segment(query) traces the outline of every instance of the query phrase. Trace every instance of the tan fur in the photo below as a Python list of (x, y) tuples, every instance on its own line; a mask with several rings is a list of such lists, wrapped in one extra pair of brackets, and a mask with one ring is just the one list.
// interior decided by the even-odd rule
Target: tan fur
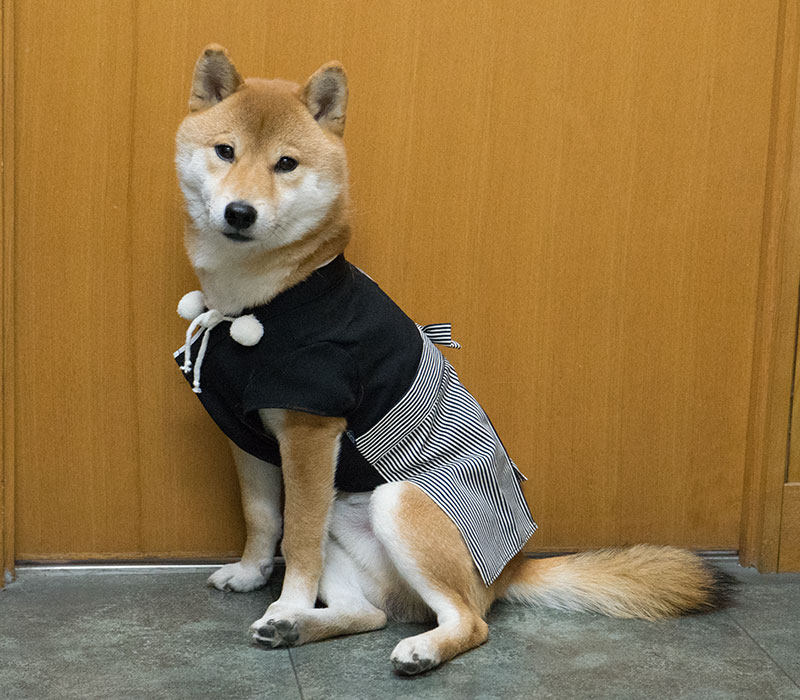
[[(427, 495), (413, 484), (402, 482), (392, 486), (396, 499), (390, 520), (380, 516), (372, 522), (390, 524), (392, 530), (386, 531), (380, 524), (376, 531), (377, 536), (389, 553), (401, 575), (411, 587), (436, 614), (438, 625), (435, 629), (400, 642), (407, 647), (402, 656), (396, 649), (392, 657), (398, 671), (404, 673), (422, 670), (404, 658), (415, 654), (438, 664), (482, 643), (488, 638), (488, 627), (483, 618), (492, 602), (492, 590), (483, 585), (464, 541), (455, 525)], [(372, 509), (381, 508), (378, 499)]]
[(405, 525), (396, 534), (412, 555), (416, 566), (433, 583), (433, 587), (450, 598), (463, 602), (464, 606), (483, 617), (494, 599), (492, 590), (484, 585), (474, 565), (464, 540), (453, 521), (418, 487), (410, 483), (405, 483), (399, 488), (400, 498), (395, 517), (397, 522)]
[(678, 548), (641, 545), (631, 547), (591, 551), (573, 555), (541, 559), (521, 559), (506, 568), (497, 585), (498, 598), (565, 609), (591, 611), (622, 618), (658, 619), (682, 615), (689, 611), (700, 611), (713, 608), (716, 584), (712, 571), (694, 554)]
[(283, 589), (305, 601), (309, 607), (313, 607), (322, 571), (322, 547), (327, 534), (327, 523), (334, 494), (334, 472), (339, 449), (339, 441), (346, 424), (345, 419), (324, 417), (288, 410), (261, 411), (262, 418), (279, 440), (285, 495), (282, 549), (287, 564)]
[[(285, 410), (264, 410), (261, 421), (279, 439), (285, 492), (283, 550), (287, 564), (282, 594), (251, 627), (254, 640), (270, 646), (289, 645), (383, 627), (388, 615), (408, 621), (436, 619), (436, 628), (401, 641), (391, 655), (396, 670), (404, 675), (422, 672), (480, 644), (489, 637), (485, 615), (496, 598), (613, 615), (654, 619), (715, 608), (722, 600), (718, 577), (696, 556), (676, 548), (639, 546), (539, 560), (516, 556), (493, 585), (485, 587), (458, 528), (418, 487), (406, 482), (382, 484), (371, 494), (334, 494), (334, 474), (340, 439), (347, 423), (343, 417), (323, 417)], [(189, 215), (184, 242), (210, 306), (230, 315), (264, 303), (305, 278), (344, 249), (350, 237), (346, 157), (342, 141), (348, 96), (345, 71), (337, 62), (324, 65), (302, 86), (282, 80), (242, 79), (224, 49), (213, 44), (205, 49), (195, 67), (189, 113), (179, 128), (177, 163)], [(237, 455), (249, 538), (242, 561), (216, 571), (208, 581), (219, 588), (247, 591), (265, 583), (264, 566), (270, 566), (279, 523), (277, 485), (258, 472), (258, 460)], [(241, 244), (229, 241), (219, 211), (228, 199), (258, 204), (257, 230)], [(301, 162), (296, 171), (277, 173), (275, 163), (285, 155)], [(314, 204), (310, 213), (284, 213), (294, 198)], [(218, 144), (229, 144), (237, 154), (235, 161), (224, 161), (214, 154)], [(328, 607), (315, 608), (317, 595)]]

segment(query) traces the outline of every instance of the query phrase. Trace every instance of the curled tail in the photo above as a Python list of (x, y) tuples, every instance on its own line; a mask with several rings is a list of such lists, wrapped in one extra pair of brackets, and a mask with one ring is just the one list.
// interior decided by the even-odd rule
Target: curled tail
[(577, 554), (541, 559), (522, 559), (518, 567), (509, 567), (507, 580), (501, 580), (500, 599), (562, 609), (598, 612), (612, 617), (654, 619), (711, 611), (723, 607), (729, 601), (735, 582), (734, 578), (710, 565), (696, 555), (680, 548), (644, 545), (636, 545), (631, 547), (596, 550)]

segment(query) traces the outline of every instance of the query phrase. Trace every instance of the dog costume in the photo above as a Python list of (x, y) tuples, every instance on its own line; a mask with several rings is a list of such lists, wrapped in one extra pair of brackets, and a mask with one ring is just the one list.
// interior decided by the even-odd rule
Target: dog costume
[(457, 525), (485, 584), (491, 584), (537, 529), (519, 485), (525, 478), (512, 462), (484, 411), (460, 383), (455, 371), (433, 342), (454, 347), (448, 324), (419, 327), (404, 314), (374, 282), (341, 255), (286, 292), (234, 319), (205, 308), (201, 293), (193, 292), (182, 299), (178, 313), (193, 320), (185, 345), (174, 355), (210, 416), (237, 446), (256, 457), (279, 466), (281, 462), (278, 440), (265, 429), (257, 411), (272, 407), (347, 419), (335, 473), (335, 488), (346, 492), (370, 491), (386, 481), (410, 481), (424, 491)]

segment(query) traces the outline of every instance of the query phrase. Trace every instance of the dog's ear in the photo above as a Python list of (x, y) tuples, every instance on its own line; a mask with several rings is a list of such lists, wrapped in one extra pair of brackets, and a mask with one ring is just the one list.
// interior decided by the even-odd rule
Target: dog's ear
[(236, 69), (225, 48), (216, 44), (211, 44), (206, 47), (196, 63), (193, 76), (189, 105), (189, 110), (193, 112), (210, 107), (224, 99), (237, 90), (244, 82)]
[(334, 61), (324, 65), (309, 78), (303, 90), (302, 99), (316, 121), (324, 128), (338, 136), (342, 136), (344, 131), (348, 96), (347, 78), (343, 66), (339, 63)]

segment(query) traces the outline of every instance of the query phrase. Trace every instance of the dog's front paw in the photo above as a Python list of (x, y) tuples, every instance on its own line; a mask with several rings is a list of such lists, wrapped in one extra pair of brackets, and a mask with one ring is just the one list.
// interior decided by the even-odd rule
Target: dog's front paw
[(438, 650), (431, 648), (430, 642), (420, 639), (423, 635), (404, 639), (398, 643), (390, 657), (395, 671), (399, 675), (415, 675), (429, 670), (437, 666), (441, 663)]
[(264, 561), (259, 565), (240, 562), (224, 565), (210, 576), (207, 581), (208, 585), (224, 591), (247, 592), (265, 586), (272, 571), (272, 561)]
[(282, 605), (276, 607), (273, 603), (262, 617), (251, 625), (250, 630), (253, 640), (261, 645), (271, 647), (302, 645), (300, 620), (302, 616), (300, 610), (286, 607)]

